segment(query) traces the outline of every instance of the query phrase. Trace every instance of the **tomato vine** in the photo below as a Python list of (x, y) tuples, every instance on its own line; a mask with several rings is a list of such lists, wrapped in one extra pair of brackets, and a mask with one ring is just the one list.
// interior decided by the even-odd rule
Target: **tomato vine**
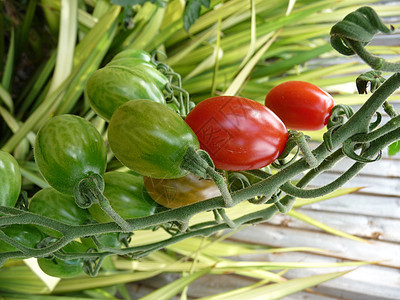
[[(309, 148), (306, 136), (301, 132), (290, 130), (285, 150), (279, 149), (279, 156), (272, 165), (278, 169), (273, 175), (264, 169), (238, 168), (230, 171), (242, 171), (241, 177), (251, 176), (253, 180), (243, 180), (246, 184), (232, 192), (220, 172), (215, 167), (209, 155), (201, 149), (195, 135), (180, 117), (163, 103), (149, 102), (150, 106), (158, 107), (154, 117), (159, 118), (156, 130), (151, 130), (148, 120), (143, 117), (144, 113), (136, 111), (137, 117), (132, 123), (147, 122), (143, 127), (153, 134), (147, 142), (130, 154), (131, 149), (124, 149), (124, 142), (119, 134), (127, 127), (127, 118), (108, 115), (106, 120), (110, 120), (110, 145), (116, 156), (125, 164), (123, 155), (146, 157), (154, 153), (151, 174), (146, 173), (151, 167), (140, 162), (144, 166), (139, 173), (156, 177), (181, 177), (191, 173), (203, 178), (213, 179), (222, 195), (171, 209), (165, 209), (154, 213), (155, 204), (146, 203), (144, 215), (129, 215), (125, 220), (114, 211), (104, 194), (104, 175), (106, 162), (106, 149), (101, 136), (89, 128), (83, 130), (85, 134), (99, 137), (100, 144), (92, 145), (91, 150), (98, 158), (90, 168), (84, 166), (80, 156), (72, 155), (55, 159), (66, 147), (59, 139), (50, 139), (54, 131), (49, 130), (43, 142), (43, 132), (39, 132), (35, 152), (39, 168), (50, 185), (64, 193), (75, 194), (75, 200), (79, 207), (89, 206), (86, 202), (99, 204), (111, 218), (104, 216), (96, 220), (115, 221), (101, 224), (91, 220), (86, 223), (67, 224), (47, 216), (13, 207), (16, 200), (15, 191), (19, 189), (13, 185), (11, 200), (2, 195), (0, 210), (0, 239), (3, 244), (8, 244), (7, 252), (0, 253), (0, 266), (8, 259), (36, 257), (40, 258), (43, 265), (49, 266), (49, 261), (43, 261), (44, 257), (65, 261), (74, 261), (89, 274), (96, 275), (103, 259), (112, 254), (129, 255), (135, 259), (192, 236), (209, 235), (218, 231), (242, 225), (263, 222), (279, 212), (284, 213), (290, 211), (296, 197), (311, 198), (322, 196), (335, 190), (355, 176), (367, 164), (380, 158), (382, 149), (400, 140), (400, 116), (386, 100), (400, 87), (400, 66), (375, 57), (366, 51), (365, 46), (377, 32), (391, 33), (392, 29), (385, 26), (370, 8), (364, 7), (351, 14), (334, 26), (331, 32), (331, 44), (341, 53), (347, 55), (357, 54), (374, 69), (395, 72), (387, 80), (370, 72), (365, 73), (358, 78), (357, 83), (360, 93), (365, 93), (367, 85), (371, 82), (371, 95), (356, 113), (347, 105), (337, 105), (332, 108), (323, 142), (313, 150)], [(102, 244), (101, 235), (161, 227), (171, 234), (168, 239), (140, 246), (128, 244), (129, 234), (123, 238), (125, 246), (120, 248)], [(184, 118), (188, 112), (190, 126), (190, 99), (181, 88), (180, 76), (161, 63), (154, 66), (168, 81), (165, 96), (177, 104), (177, 110)], [(335, 163), (348, 156), (354, 162), (346, 171), (331, 182), (319, 188), (307, 188), (308, 183), (322, 172), (331, 168)], [(14, 238), (20, 233), (7, 234), (15, 224), (48, 228), (47, 232), (58, 231), (59, 237), (38, 235), (35, 247), (22, 239)], [(230, 220), (224, 209), (248, 200), (255, 204), (267, 204), (255, 212), (245, 213), (240, 217)], [(160, 141), (156, 140), (171, 123), (179, 135), (186, 135), (188, 142), (179, 140), (169, 145), (170, 149), (160, 149)], [(206, 211), (214, 211), (215, 220), (192, 225), (188, 222), (194, 215)], [(76, 251), (62, 251), (76, 239), (91, 237), (90, 248), (85, 244)], [(64, 173), (73, 162), (79, 171), (65, 177), (47, 171), (56, 165)], [(377, 110), (382, 107), (392, 119), (380, 126), (382, 119)], [(167, 163), (179, 161), (169, 169), (160, 170), (156, 163), (161, 161)], [(61, 144), (44, 155), (45, 145), (50, 141)], [(135, 136), (143, 133), (135, 132), (129, 137), (132, 148), (140, 143)], [(116, 113), (133, 104), (131, 100), (115, 109)], [(306, 171), (296, 184), (292, 184), (291, 179)], [(79, 140), (79, 130), (70, 136), (71, 140)], [(137, 181), (141, 193), (144, 184), (137, 179), (123, 179)], [(365, 29), (357, 25), (358, 18), (362, 18)], [(161, 122), (165, 115), (172, 115), (165, 124)], [(140, 192), (133, 201), (144, 201)], [(87, 123), (68, 116), (81, 125)], [(137, 106), (144, 102), (149, 100), (137, 100)], [(16, 172), (17, 177), (14, 181), (19, 182), (20, 173)], [(76, 144), (85, 143), (87, 139), (82, 139)], [(225, 176), (229, 179), (229, 172), (225, 170)], [(167, 137), (169, 142), (176, 137)], [(64, 117), (53, 117), (53, 121)], [(294, 158), (288, 158), (295, 151)], [(0, 152), (1, 157), (9, 157)], [(135, 162), (133, 169), (138, 169)]]

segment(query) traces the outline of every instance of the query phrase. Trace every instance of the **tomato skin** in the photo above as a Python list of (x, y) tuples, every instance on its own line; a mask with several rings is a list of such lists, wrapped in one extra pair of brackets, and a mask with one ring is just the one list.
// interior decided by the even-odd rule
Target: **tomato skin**
[(1, 185), (0, 190), (0, 206), (14, 207), (18, 199), (20, 193), (21, 187), (21, 176), (19, 166), (17, 162), (14, 157), (10, 154), (4, 151), (0, 151), (0, 181)]
[(146, 99), (161, 103), (165, 103), (164, 96), (163, 94), (151, 78), (142, 72), (139, 72), (118, 66), (108, 66), (94, 72), (87, 81), (85, 92), (92, 108), (97, 114), (107, 121), (109, 121), (113, 113), (119, 106), (128, 101), (134, 99)]
[[(55, 277), (62, 278), (71, 278), (83, 274), (83, 259), (62, 260), (57, 258), (52, 259), (42, 258), (38, 258), (38, 264), (42, 271), (48, 275)], [(66, 253), (81, 253), (87, 251), (87, 247), (77, 241), (73, 241), (68, 244), (61, 249)]]
[(177, 208), (195, 203), (221, 195), (220, 191), (213, 181), (209, 180), (202, 180), (192, 174), (189, 174), (184, 177), (173, 179), (158, 179), (147, 177), (143, 178), (146, 189), (149, 195), (159, 204), (168, 208)]
[(136, 49), (128, 49), (124, 50), (115, 55), (112, 60), (123, 59), (136, 59), (148, 62), (151, 62), (151, 55), (145, 51), (144, 50)]
[(106, 147), (101, 135), (91, 123), (78, 116), (65, 114), (49, 119), (39, 131), (36, 138), (34, 150), (35, 160), (39, 170), (42, 175), (51, 186), (58, 191), (66, 194), (73, 195), (75, 185), (81, 180), (88, 177), (92, 174), (96, 174), (103, 175), (106, 167)]
[(330, 115), (332, 109), (335, 104), (333, 97), (317, 86), (307, 82), (301, 81), (288, 81), (274, 87), (267, 95), (265, 101), (265, 105), (273, 111), (283, 122), (288, 128), (296, 130), (307, 130), (311, 131), (320, 129), (327, 125)]
[[(144, 193), (144, 184), (142, 178), (131, 174), (113, 171), (104, 174), (105, 187), (104, 194), (108, 199), (112, 207), (122, 218), (127, 219), (148, 216), (154, 214), (157, 204)], [(94, 204), (88, 208), (92, 217), (97, 221), (101, 223), (112, 222), (112, 219), (102, 211), (98, 204)]]
[(284, 148), (288, 137), (288, 133), (286, 128), (280, 119), (270, 110), (263, 105), (252, 100), (240, 97), (232, 96), (218, 96), (201, 101), (187, 116), (185, 120), (196, 134), (199, 140), (201, 148), (209, 153), (214, 162), (216, 168), (232, 171), (238, 171), (256, 169), (263, 167), (273, 162), (280, 154)]
[(180, 168), (184, 155), (189, 147), (193, 147), (195, 150), (199, 148), (199, 144), (195, 135), (188, 125), (183, 121), (181, 117), (165, 105), (151, 101), (145, 100), (132, 100), (120, 106), (114, 113), (109, 124), (108, 138), (111, 149), (119, 161), (127, 167), (142, 175), (157, 178), (177, 178), (185, 176), (188, 172)]
[[(76, 204), (73, 196), (66, 195), (58, 192), (52, 188), (46, 188), (37, 192), (31, 199), (29, 203), (29, 211), (70, 225), (81, 225), (86, 223), (91, 218), (87, 210), (79, 208)], [(51, 236), (59, 237), (61, 234), (54, 230), (44, 227), (40, 227), (42, 231)]]
[[(11, 225), (1, 229), (5, 234), (17, 241), (23, 245), (30, 248), (35, 248), (36, 245), (42, 240), (44, 236), (35, 226), (26, 224), (14, 224), (16, 225)], [(0, 241), (0, 253), (15, 251), (18, 250), (14, 247), (1, 240)]]

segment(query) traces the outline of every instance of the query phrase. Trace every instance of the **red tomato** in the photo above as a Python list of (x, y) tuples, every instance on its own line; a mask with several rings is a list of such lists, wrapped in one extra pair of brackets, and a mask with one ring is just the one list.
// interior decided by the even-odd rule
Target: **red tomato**
[(288, 132), (281, 120), (270, 110), (263, 105), (252, 100), (240, 97), (232, 96), (219, 96), (204, 100), (197, 105), (186, 117), (186, 122), (190, 126), (197, 136), (202, 149), (208, 152), (217, 168), (225, 170), (236, 171), (256, 169), (263, 167), (271, 163), (280, 155), (284, 148), (288, 137)]
[(317, 130), (323, 128), (328, 122), (329, 117), (334, 104), (334, 100), (329, 94), (318, 87), (310, 83), (302, 81), (288, 81), (274, 87), (267, 95), (265, 101), (265, 105), (273, 111), (283, 122), (288, 128), (296, 130)]

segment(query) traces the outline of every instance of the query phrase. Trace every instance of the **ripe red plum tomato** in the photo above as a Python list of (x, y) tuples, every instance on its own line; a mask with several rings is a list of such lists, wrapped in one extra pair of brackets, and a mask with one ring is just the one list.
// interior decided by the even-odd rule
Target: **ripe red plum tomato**
[(195, 133), (199, 140), (201, 149), (207, 151), (214, 163), (216, 168), (224, 170), (237, 171), (256, 169), (267, 166), (275, 160), (280, 155), (284, 148), (288, 138), (288, 133), (286, 127), (278, 117), (269, 109), (263, 105), (257, 102), (246, 98), (234, 96), (218, 96), (204, 100), (194, 107), (192, 111), (188, 114), (185, 120)]
[(297, 130), (303, 130), (312, 131), (321, 129), (327, 125), (332, 109), (335, 104), (332, 96), (314, 84), (302, 81), (288, 81), (275, 86), (267, 95), (265, 101), (265, 105), (275, 113), (283, 122), (287, 128)]

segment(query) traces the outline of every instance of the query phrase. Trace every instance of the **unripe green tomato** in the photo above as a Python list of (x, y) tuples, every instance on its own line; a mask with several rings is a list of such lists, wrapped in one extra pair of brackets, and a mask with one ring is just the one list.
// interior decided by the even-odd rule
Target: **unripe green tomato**
[(194, 133), (181, 117), (165, 105), (151, 101), (145, 100), (133, 100), (124, 104), (117, 109), (113, 115), (109, 125), (108, 138), (110, 146), (117, 159), (127, 167), (142, 175), (157, 178), (178, 178), (184, 176), (189, 172), (181, 168), (182, 161), (189, 147), (191, 147), (195, 150), (199, 149), (199, 143)]
[[(13, 224), (15, 225), (10, 225), (1, 229), (6, 235), (25, 246), (31, 248), (35, 248), (36, 245), (42, 240), (44, 236), (35, 226), (26, 224)], [(19, 250), (4, 241), (0, 240), (0, 253), (9, 252)]]
[[(104, 174), (105, 187), (104, 192), (112, 207), (122, 218), (127, 219), (148, 216), (153, 214), (157, 205), (144, 191), (144, 185), (142, 177), (140, 177), (126, 173), (113, 171)], [(103, 211), (97, 204), (93, 204), (89, 209), (90, 213), (95, 220), (101, 223), (112, 222), (112, 219), (106, 214)]]
[[(76, 205), (74, 197), (64, 194), (58, 192), (52, 188), (46, 188), (37, 192), (31, 199), (29, 203), (29, 211), (58, 221), (70, 225), (81, 225), (86, 223), (90, 219), (90, 215), (88, 211), (80, 208)], [(54, 230), (42, 226), (40, 230), (51, 236), (59, 237), (61, 234)]]
[(118, 66), (108, 66), (94, 72), (87, 81), (85, 92), (91, 107), (97, 114), (107, 121), (109, 121), (114, 111), (122, 104), (134, 99), (146, 99), (161, 103), (165, 103), (164, 96), (162, 92), (148, 75)]
[(142, 60), (147, 62), (151, 62), (151, 55), (147, 52), (143, 50), (137, 49), (127, 49), (125, 50), (124, 50), (115, 55), (112, 60), (122, 59), (126, 58), (133, 59), (137, 59)]
[(58, 191), (66, 194), (73, 195), (75, 185), (92, 174), (96, 174), (103, 175), (106, 168), (106, 155), (107, 155), (105, 143), (97, 129), (89, 122), (79, 116), (66, 114), (50, 118), (39, 131), (36, 138), (34, 150), (35, 160), (39, 170), (42, 175), (51, 186)]
[[(42, 271), (48, 275), (55, 277), (62, 278), (71, 278), (83, 274), (83, 259), (81, 258), (69, 260), (63, 260), (56, 258), (52, 259), (44, 258), (38, 258), (38, 264)], [(84, 245), (76, 241), (72, 241), (72, 242), (63, 247), (62, 251), (66, 253), (82, 253), (87, 251), (87, 247)]]
[(6, 152), (0, 150), (0, 206), (14, 207), (16, 203), (20, 193), (21, 187), (21, 176), (19, 166), (17, 162), (14, 157), (10, 154)]
[(151, 198), (159, 204), (168, 208), (177, 208), (195, 203), (221, 195), (221, 194), (218, 188), (212, 180), (201, 179), (192, 174), (189, 174), (184, 177), (172, 179), (158, 179), (147, 177), (143, 178), (146, 189)]

